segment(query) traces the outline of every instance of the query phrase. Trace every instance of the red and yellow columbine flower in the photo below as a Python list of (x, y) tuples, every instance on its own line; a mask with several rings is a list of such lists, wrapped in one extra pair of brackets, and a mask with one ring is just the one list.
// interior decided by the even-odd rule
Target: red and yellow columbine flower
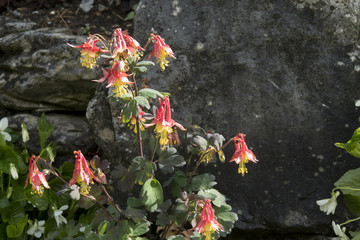
[(111, 87), (113, 86), (115, 88), (114, 91), (115, 92), (117, 97), (121, 97), (122, 95), (127, 93), (127, 89), (128, 85), (133, 84), (133, 82), (130, 82), (127, 77), (129, 76), (129, 75), (125, 73), (126, 69), (124, 61), (115, 61), (115, 62), (112, 68), (108, 71), (104, 69), (102, 69), (104, 75), (101, 79), (97, 80), (93, 80), (96, 82), (104, 82), (107, 78), (108, 82), (108, 83), (107, 87)]
[(86, 195), (89, 193), (90, 188), (89, 183), (93, 183), (93, 179), (94, 179), (99, 182), (100, 181), (96, 178), (91, 170), (87, 161), (80, 150), (76, 151), (74, 151), (75, 157), (76, 158), (75, 163), (75, 167), (72, 178), (69, 182), (70, 187), (71, 186), (76, 182), (80, 184), (80, 190), (81, 194)]
[(50, 188), (47, 182), (45, 175), (40, 171), (39, 170), (36, 164), (37, 160), (40, 158), (39, 156), (35, 158), (35, 157), (33, 154), (32, 156), (29, 163), (29, 170), (28, 175), (26, 181), (25, 187), (27, 186), (29, 181), (30, 181), (30, 184), (32, 184), (32, 189), (31, 193), (33, 194), (37, 194), (42, 195), (43, 191), (44, 187), (43, 189), (42, 185), (46, 188)]
[(74, 48), (81, 48), (81, 58), (82, 66), (84, 66), (91, 69), (95, 66), (96, 62), (96, 58), (103, 52), (107, 52), (96, 46), (96, 43), (101, 40), (99, 39), (93, 39), (92, 35), (91, 37), (90, 35), (90, 39), (81, 45), (79, 46), (74, 46), (70, 44), (67, 44), (70, 46)]
[(223, 229), (216, 219), (211, 204), (211, 200), (207, 199), (204, 205), (202, 212), (201, 217), (199, 221), (195, 226), (194, 229), (203, 235), (206, 236), (206, 240), (211, 240), (212, 238), (212, 233), (219, 230), (223, 231)]
[(123, 33), (120, 28), (119, 28), (115, 30), (113, 40), (114, 48), (113, 46), (113, 51), (111, 57), (118, 60), (125, 60), (130, 56), (137, 56), (139, 55), (139, 51), (144, 51), (144, 50), (137, 41), (127, 34), (127, 30), (126, 29)]
[(258, 162), (258, 161), (253, 153), (247, 146), (244, 139), (245, 134), (240, 134), (234, 138), (235, 148), (235, 152), (232, 157), (230, 161), (231, 162), (235, 161), (239, 166), (238, 173), (240, 174), (241, 173), (243, 177), (248, 171), (244, 163), (249, 163), (247, 162), (251, 161), (255, 163)]
[(160, 66), (162, 70), (165, 70), (165, 66), (168, 66), (169, 61), (166, 59), (169, 55), (169, 57), (173, 57), (175, 59), (174, 53), (173, 52), (169, 45), (165, 44), (165, 40), (158, 35), (150, 34), (151, 38), (155, 41), (153, 50), (149, 57), (149, 59), (154, 55), (156, 59), (160, 62)]
[(157, 135), (161, 137), (159, 142), (162, 147), (163, 148), (169, 144), (169, 134), (173, 132), (172, 126), (176, 126), (183, 131), (185, 131), (185, 128), (180, 124), (171, 119), (171, 116), (170, 101), (168, 97), (163, 97), (162, 101), (161, 102), (159, 98), (160, 105), (158, 110), (157, 111), (155, 119), (149, 124), (144, 125), (147, 127), (150, 127), (155, 125), (155, 129), (154, 130)]

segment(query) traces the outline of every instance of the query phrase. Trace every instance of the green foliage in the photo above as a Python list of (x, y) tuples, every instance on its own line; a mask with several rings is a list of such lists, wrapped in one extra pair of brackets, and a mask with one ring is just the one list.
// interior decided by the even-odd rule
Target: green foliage
[(48, 121), (46, 118), (44, 113), (43, 112), (39, 120), (38, 121), (38, 126), (40, 141), (41, 150), (43, 150), (45, 146), (45, 144), (47, 140), (53, 131), (53, 127)]
[(163, 190), (161, 185), (159, 181), (155, 179), (148, 179), (144, 184), (141, 190), (140, 195), (142, 202), (147, 210), (151, 212), (154, 212), (163, 201)]
[(360, 158), (360, 128), (359, 128), (355, 130), (350, 140), (346, 143), (335, 143), (335, 146), (345, 149), (348, 153), (358, 158)]
[(350, 170), (343, 175), (334, 185), (339, 188), (340, 188), (344, 196), (345, 203), (349, 210), (351, 212), (355, 215), (359, 217), (360, 215), (360, 177), (359, 179), (360, 173), (360, 168), (356, 168), (358, 169)]

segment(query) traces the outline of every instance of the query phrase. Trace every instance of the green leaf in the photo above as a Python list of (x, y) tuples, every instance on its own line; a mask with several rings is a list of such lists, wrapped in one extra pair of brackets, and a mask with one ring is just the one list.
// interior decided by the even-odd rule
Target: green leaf
[(130, 121), (132, 116), (134, 116), (136, 117), (138, 113), (138, 108), (136, 102), (137, 101), (133, 99), (127, 103), (123, 109), (121, 116), (121, 121), (124, 123), (126, 123)]
[(211, 134), (210, 133), (206, 135), (207, 138), (210, 145), (216, 146), (217, 150), (218, 150), (222, 147), (223, 143), (224, 140), (225, 142), (225, 138), (222, 135), (217, 133)]
[(27, 200), (31, 202), (31, 204), (32, 204), (41, 211), (44, 211), (48, 209), (47, 192), (48, 191), (44, 189), (43, 195), (41, 196), (37, 194), (32, 194), (31, 192), (31, 188), (28, 188), (24, 193), (25, 196)]
[(67, 236), (72, 237), (78, 234), (79, 232), (80, 227), (81, 227), (79, 223), (76, 225), (75, 226), (75, 222), (72, 218), (70, 221), (69, 220), (65, 226), (65, 230), (67, 234)]
[(133, 69), (134, 73), (139, 74), (143, 73), (147, 71), (147, 68), (144, 66), (140, 66), (138, 67), (134, 67)]
[(206, 173), (195, 176), (192, 180), (190, 186), (193, 191), (195, 191), (204, 190), (212, 188), (213, 186), (217, 184), (214, 180), (215, 180), (215, 176), (211, 174)]
[(177, 198), (178, 198), (181, 192), (182, 192), (182, 188), (185, 187), (187, 180), (186, 174), (182, 171), (176, 171), (173, 177), (172, 177), (167, 181), (164, 184), (164, 186), (168, 186), (171, 182), (171, 191), (173, 196)]
[(129, 235), (129, 236), (136, 237), (136, 236), (140, 236), (148, 232), (149, 230), (150, 222), (146, 221), (143, 221), (136, 223), (135, 226), (131, 226), (132, 230), (131, 234), (130, 232)]
[(148, 101), (145, 97), (141, 96), (137, 96), (134, 98), (141, 107), (148, 109), (150, 109), (150, 105)]
[(125, 216), (129, 219), (137, 220), (145, 220), (146, 218), (146, 211), (141, 209), (138, 209), (131, 207), (128, 206), (124, 212), (123, 212)]
[(207, 140), (200, 136), (195, 136), (192, 140), (192, 141), (196, 146), (200, 148), (200, 150), (201, 150), (205, 151), (207, 148), (208, 144)]
[(9, 146), (0, 146), (0, 172), (6, 172), (4, 173), (10, 174), (10, 163), (13, 163), (19, 171), (21, 173), (22, 173), (26, 172), (27, 168), (20, 155), (19, 155)]
[(135, 12), (134, 11), (130, 11), (125, 18), (126, 21), (133, 20), (134, 16), (135, 16)]
[(16, 224), (11, 224), (6, 227), (7, 236), (10, 238), (17, 238), (21, 236), (24, 231), (24, 229), (27, 224), (28, 215), (25, 215), (24, 217), (19, 220)]
[(198, 233), (200, 232), (194, 231), (192, 236), (189, 238), (192, 240), (201, 240), (202, 238), (202, 234)]
[(204, 196), (204, 197), (209, 199), (212, 200), (212, 204), (218, 207), (221, 207), (222, 205), (226, 205), (226, 199), (224, 195), (222, 194), (217, 190), (212, 188), (213, 189), (202, 190), (198, 192), (198, 195)]
[(163, 172), (164, 174), (168, 173), (172, 173), (174, 171), (174, 167), (181, 167), (185, 165), (186, 163), (183, 157), (175, 154), (178, 151), (174, 148), (171, 147), (161, 152), (159, 156), (159, 167), (162, 173)]
[(169, 215), (162, 212), (160, 213), (156, 216), (156, 225), (159, 226), (164, 226), (170, 223), (170, 219)]
[(142, 157), (138, 156), (132, 160), (132, 162), (129, 167), (129, 171), (132, 172), (136, 172), (136, 177), (135, 182), (140, 185), (144, 184), (144, 182), (153, 176), (153, 172), (155, 168), (155, 167), (154, 163), (151, 162)]
[(151, 61), (141, 61), (137, 63), (137, 66), (155, 66), (155, 63)]
[(172, 235), (174, 236), (170, 236), (167, 240), (185, 240), (185, 237), (181, 235)]
[(139, 91), (139, 95), (144, 97), (148, 99), (150, 98), (163, 97), (164, 95), (158, 91), (150, 88), (144, 88), (140, 90)]
[(4, 208), (9, 206), (9, 202), (7, 196), (8, 195), (4, 193), (0, 193), (0, 209)]
[(98, 233), (100, 234), (104, 234), (108, 225), (108, 221), (103, 221), (98, 227)]
[(38, 121), (38, 127), (40, 140), (41, 150), (43, 150), (45, 146), (45, 144), (48, 138), (51, 134), (53, 130), (53, 129), (52, 125), (48, 122), (46, 118), (45, 113), (42, 113), (42, 114), (39, 120)]
[(159, 181), (155, 179), (148, 179), (144, 184), (141, 190), (140, 195), (141, 198), (145, 207), (147, 211), (153, 212), (157, 209), (159, 204), (163, 203), (163, 190), (161, 185)]
[(9, 206), (1, 210), (1, 217), (3, 222), (8, 222), (9, 224), (16, 225), (25, 215), (25, 211), (22, 205), (17, 202), (10, 202)]
[(360, 158), (360, 128), (359, 128), (354, 131), (354, 132), (351, 139), (346, 143), (335, 143), (335, 146), (345, 149), (348, 153), (356, 157)]
[(359, 217), (360, 215), (360, 168), (350, 170), (343, 175), (334, 185), (339, 188), (340, 188), (342, 192), (344, 195), (344, 200), (347, 207), (350, 212)]

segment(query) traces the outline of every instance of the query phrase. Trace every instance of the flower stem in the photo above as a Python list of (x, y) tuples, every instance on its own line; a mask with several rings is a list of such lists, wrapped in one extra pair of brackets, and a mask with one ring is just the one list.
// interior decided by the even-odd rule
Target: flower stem
[[(138, 114), (138, 117), (137, 115), (136, 119), (137, 136), (138, 140), (139, 154), (142, 158), (143, 156), (143, 150), (142, 141), (140, 125), (140, 114)], [(131, 75), (133, 76), (131, 76), (134, 83), (135, 92), (135, 96), (138, 96), (138, 89), (135, 78), (134, 74)]]
[(339, 224), (339, 226), (341, 226), (349, 223), (352, 222), (359, 220), (360, 220), (360, 217), (353, 219), (351, 219), (343, 223)]
[(206, 155), (203, 155), (198, 161), (196, 164), (195, 168), (194, 168), (189, 177), (187, 180), (185, 187), (184, 186), (183, 191), (187, 191), (186, 190), (190, 183), (195, 173), (198, 168)]

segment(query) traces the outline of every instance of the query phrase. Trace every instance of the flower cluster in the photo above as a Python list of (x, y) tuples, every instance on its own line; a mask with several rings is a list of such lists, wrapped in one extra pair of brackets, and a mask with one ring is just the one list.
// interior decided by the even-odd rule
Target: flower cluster
[(223, 231), (224, 230), (218, 222), (215, 217), (213, 208), (212, 207), (211, 202), (208, 198), (205, 202), (202, 212), (201, 217), (197, 224), (195, 225), (194, 229), (205, 236), (206, 236), (206, 240), (211, 240), (212, 238), (212, 233), (219, 230)]
[(231, 162), (235, 162), (240, 165), (239, 166), (238, 172), (242, 174), (243, 177), (248, 171), (245, 165), (247, 163), (250, 161), (254, 162), (254, 163), (258, 162), (258, 161), (253, 153), (247, 146), (244, 137), (246, 136), (243, 134), (237, 134), (239, 135), (234, 138), (235, 147), (235, 151), (230, 161)]

